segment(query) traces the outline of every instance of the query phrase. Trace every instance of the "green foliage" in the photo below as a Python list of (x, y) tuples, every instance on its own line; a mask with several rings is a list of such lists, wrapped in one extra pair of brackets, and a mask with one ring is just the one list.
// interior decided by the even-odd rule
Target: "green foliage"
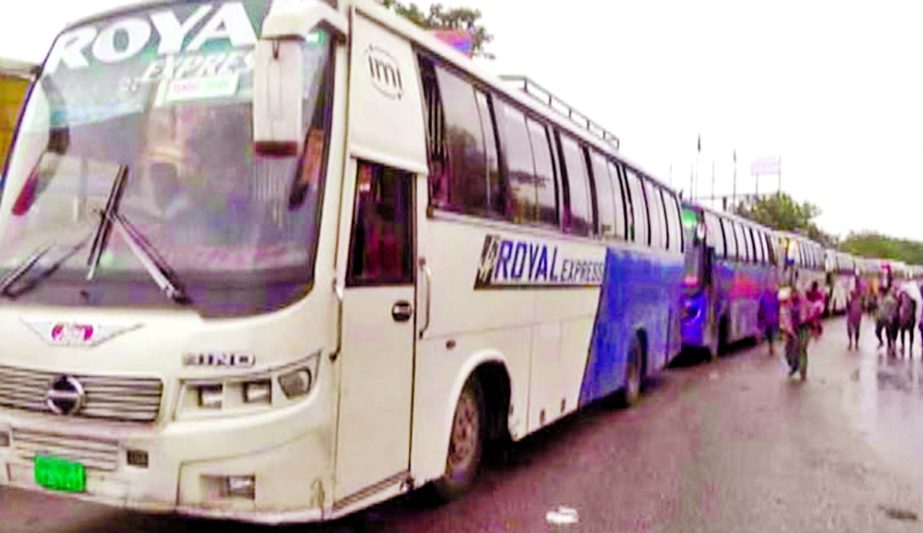
[(383, 6), (408, 19), (417, 25), (425, 29), (441, 29), (464, 30), (472, 34), (473, 48), (473, 55), (488, 58), (494, 57), (484, 49), (492, 41), (493, 37), (480, 22), (482, 14), (479, 10), (468, 8), (447, 8), (439, 3), (431, 5), (428, 13), (423, 12), (414, 2), (403, 3), (399, 0), (379, 0)]
[(837, 243), (837, 238), (822, 231), (813, 220), (821, 214), (820, 208), (809, 202), (799, 204), (790, 195), (783, 193), (761, 198), (751, 205), (742, 204), (735, 210), (737, 214), (751, 220), (774, 229), (799, 233), (827, 247), (835, 247)]
[(843, 242), (841, 246), (843, 250), (855, 255), (874, 258), (894, 259), (911, 264), (923, 264), (923, 242), (891, 238), (872, 232), (862, 232), (860, 233), (851, 233)]

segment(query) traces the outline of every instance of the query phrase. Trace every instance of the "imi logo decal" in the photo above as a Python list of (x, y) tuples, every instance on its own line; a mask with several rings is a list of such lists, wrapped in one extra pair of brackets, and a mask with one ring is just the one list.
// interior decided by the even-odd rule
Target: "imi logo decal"
[(572, 257), (557, 246), (551, 246), (544, 243), (509, 239), (496, 235), (486, 235), (475, 283), (475, 289), (539, 287), (591, 287), (601, 285), (605, 269), (605, 261)]

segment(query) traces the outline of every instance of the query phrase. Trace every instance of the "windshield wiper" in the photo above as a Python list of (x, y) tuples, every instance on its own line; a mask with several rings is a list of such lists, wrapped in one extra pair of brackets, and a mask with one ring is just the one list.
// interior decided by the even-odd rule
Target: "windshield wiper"
[(175, 273), (145, 237), (121, 215), (113, 210), (106, 217), (124, 239), (133, 253), (161, 290), (173, 301), (182, 304), (187, 304), (191, 301), (188, 296), (184, 286)]
[(120, 200), (126, 184), (128, 175), (128, 165), (120, 165), (118, 173), (109, 194), (105, 210), (100, 212), (101, 218), (100, 223), (96, 231), (93, 242), (87, 262), (89, 269), (86, 280), (91, 281), (94, 277), (102, 255), (108, 243), (108, 240), (111, 233), (112, 219), (112, 215), (115, 211)]
[(85, 247), (89, 239), (89, 235), (73, 246), (62, 256), (44, 270), (33, 280), (27, 285), (14, 293), (11, 289), (18, 281), (35, 267), (39, 262), (43, 258), (59, 245), (55, 243), (50, 243), (39, 248), (20, 265), (12, 271), (0, 281), (0, 295), (13, 298), (25, 293), (36, 285), (43, 279), (47, 278), (78, 252)]

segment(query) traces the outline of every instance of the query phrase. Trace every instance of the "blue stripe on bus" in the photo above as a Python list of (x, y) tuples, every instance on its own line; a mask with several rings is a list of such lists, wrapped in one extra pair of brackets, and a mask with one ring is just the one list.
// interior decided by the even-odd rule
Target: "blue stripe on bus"
[(626, 362), (630, 342), (637, 338), (637, 332), (644, 331), (647, 340), (648, 366), (652, 369), (659, 369), (669, 362), (667, 358), (679, 349), (678, 328), (678, 302), (683, 269), (682, 256), (674, 254), (662, 254), (640, 253), (634, 250), (609, 248), (606, 257), (606, 267), (587, 361), (580, 391), (579, 406), (584, 405), (614, 392), (624, 386)]

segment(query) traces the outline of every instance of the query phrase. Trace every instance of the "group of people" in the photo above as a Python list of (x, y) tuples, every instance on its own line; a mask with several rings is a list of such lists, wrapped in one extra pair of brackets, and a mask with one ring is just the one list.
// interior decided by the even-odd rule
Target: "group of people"
[[(900, 341), (900, 354), (905, 354), (907, 347), (912, 358), (915, 331), (918, 327), (921, 331), (921, 339), (923, 339), (923, 322), (918, 315), (918, 304), (912, 293), (914, 287), (910, 283), (901, 288), (891, 287), (884, 288), (876, 313), (876, 336), (879, 342), (878, 347), (883, 348), (886, 344), (888, 354), (894, 357), (897, 353), (897, 341), (899, 335)], [(851, 313), (848, 318), (850, 323), (855, 325), (857, 329), (861, 321), (861, 313), (857, 316)], [(907, 341), (909, 337), (909, 347)]]
[(826, 297), (818, 283), (814, 282), (804, 294), (795, 287), (786, 287), (779, 291), (770, 290), (765, 293), (760, 304), (760, 321), (768, 343), (770, 356), (775, 356), (774, 340), (780, 332), (782, 336), (785, 359), (789, 369), (789, 377), (799, 373), (801, 380), (807, 379), (808, 355), (807, 351), (810, 340), (819, 337), (823, 331), (822, 317), (824, 313)]
[[(876, 290), (868, 287), (860, 276), (856, 276), (848, 295), (846, 308), (848, 349), (858, 349), (862, 319), (865, 313), (871, 311), (876, 319), (875, 330), (879, 349), (886, 348), (889, 356), (908, 353), (912, 356), (916, 328), (920, 330), (921, 345), (923, 340), (923, 287), (909, 281), (902, 284), (894, 284), (889, 276)], [(786, 362), (789, 369), (789, 377), (799, 373), (802, 380), (807, 378), (808, 346), (811, 340), (819, 337), (823, 331), (822, 319), (826, 306), (826, 294), (815, 280), (807, 291), (802, 292), (793, 285), (779, 290), (767, 289), (760, 301), (759, 315), (760, 325), (769, 346), (769, 355), (775, 355), (774, 340), (781, 334)]]

